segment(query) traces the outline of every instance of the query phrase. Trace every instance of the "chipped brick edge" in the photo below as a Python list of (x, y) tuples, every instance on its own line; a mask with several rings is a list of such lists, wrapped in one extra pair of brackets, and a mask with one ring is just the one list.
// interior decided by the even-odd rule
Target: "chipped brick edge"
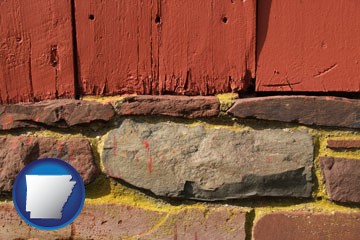
[(333, 149), (360, 149), (360, 139), (342, 140), (329, 139), (327, 142), (327, 147)]
[(144, 95), (136, 95), (134, 96), (126, 96), (122, 99), (117, 101), (112, 101), (114, 108), (118, 115), (124, 116), (137, 115), (155, 115), (190, 118), (211, 117), (218, 116), (220, 112), (220, 103), (217, 97), (213, 96), (180, 96), (164, 95), (160, 96)]
[(271, 96), (269, 97), (260, 97), (241, 99), (237, 100), (235, 104), (226, 112), (234, 117), (243, 118), (254, 118), (256, 119), (298, 123), (306, 125), (311, 125), (335, 127), (342, 127), (360, 129), (360, 100), (356, 99), (351, 99), (336, 97), (297, 96)]

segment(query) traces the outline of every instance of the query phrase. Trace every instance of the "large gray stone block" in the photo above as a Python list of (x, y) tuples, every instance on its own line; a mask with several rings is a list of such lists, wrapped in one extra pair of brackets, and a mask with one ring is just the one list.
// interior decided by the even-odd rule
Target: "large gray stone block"
[(102, 160), (107, 174), (112, 177), (121, 179), (137, 187), (150, 190), (156, 195), (172, 197), (184, 197), (193, 199), (214, 200), (252, 197), (259, 196), (281, 196), (310, 197), (312, 190), (313, 141), (310, 135), (304, 131), (275, 129), (246, 131), (238, 131), (224, 127), (209, 128), (204, 125), (190, 125), (167, 122), (151, 123), (141, 122), (127, 119), (122, 122), (120, 127), (109, 132), (105, 139), (102, 154)]

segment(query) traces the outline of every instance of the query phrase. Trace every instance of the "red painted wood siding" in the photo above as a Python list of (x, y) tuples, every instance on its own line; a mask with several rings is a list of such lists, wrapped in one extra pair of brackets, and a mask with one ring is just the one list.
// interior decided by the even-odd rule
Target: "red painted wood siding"
[(40, 0), (6, 0), (0, 1), (0, 103), (8, 103), (23, 102), (60, 97), (74, 97), (74, 80), (72, 39), (71, 14), (71, 8), (70, 1), (48, 0), (44, 1)]
[(256, 1), (250, 0), (245, 1), (235, 0), (220, 1), (202, 0), (195, 1), (191, 0), (169, 0), (161, 2), (161, 16), (162, 22), (159, 31), (160, 40), (159, 47), (159, 92), (193, 95), (207, 95), (222, 92), (233, 92), (241, 90), (247, 87), (251, 76), (255, 77), (255, 45)]
[(105, 1), (87, 1), (75, 0), (78, 54), (80, 85), (84, 94), (103, 94), (107, 95), (127, 93), (150, 94), (168, 94), (205, 95), (242, 90), (246, 87), (251, 76), (255, 76), (255, 17), (256, 13), (255, 0), (242, 1), (238, 0), (221, 1), (201, 0), (163, 0)]
[(154, 34), (157, 27), (154, 21), (156, 8), (150, 0), (142, 1), (137, 0), (125, 1), (105, 1), (97, 0), (89, 1), (75, 0), (78, 58), (80, 84), (83, 94), (88, 95), (93, 94), (97, 95), (104, 94), (110, 95), (128, 93), (151, 94), (157, 89), (157, 71), (155, 55), (151, 53), (156, 51), (155, 44), (156, 40)]
[[(251, 78), (256, 78), (256, 90), (278, 92), (360, 92), (360, 35), (356, 33), (360, 27), (360, 2), (345, 0), (295, 0), (291, 1), (279, 0), (133, 0), (73, 0), (0, 0), (0, 103), (9, 103), (35, 101), (52, 98), (73, 97), (77, 95), (152, 94), (205, 95), (246, 90)], [(72, 38), (76, 31), (76, 39)]]
[(330, 91), (339, 92), (360, 92), (360, 36), (359, 32), (360, 26), (360, 1), (338, 0), (258, 0), (257, 33), (257, 66), (256, 87), (257, 91), (287, 91), (326, 92)]

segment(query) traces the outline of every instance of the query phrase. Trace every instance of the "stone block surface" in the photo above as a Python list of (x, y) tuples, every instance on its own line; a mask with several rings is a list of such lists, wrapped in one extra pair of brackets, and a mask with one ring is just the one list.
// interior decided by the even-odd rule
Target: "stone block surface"
[(91, 101), (85, 101), (70, 99), (58, 99), (56, 100), (50, 100), (34, 103), (27, 103), (8, 105), (0, 105), (0, 130), (5, 130), (24, 127), (38, 127), (42, 125), (58, 127), (70, 127), (75, 125), (89, 123), (95, 121), (108, 121), (113, 117), (115, 113), (112, 107), (109, 103), (102, 103)]
[(150, 190), (157, 195), (171, 197), (182, 197), (194, 199), (213, 200), (267, 196), (310, 197), (312, 190), (313, 141), (310, 135), (304, 131), (275, 129), (247, 131), (236, 131), (225, 127), (213, 128), (207, 128), (203, 125), (189, 125), (166, 122), (148, 123), (125, 119), (119, 128), (110, 131), (104, 140), (102, 159), (106, 174), (112, 177), (121, 179), (137, 187)]
[(18, 173), (29, 163), (35, 160), (43, 158), (57, 158), (65, 161), (72, 165), (80, 174), (85, 184), (87, 184), (94, 180), (99, 171), (95, 163), (89, 141), (87, 139), (73, 138), (61, 140), (50, 138), (41, 138), (21, 136), (10, 136), (4, 137), (0, 137), (0, 191), (10, 192), (12, 189), (13, 184)]
[(252, 118), (266, 120), (272, 120), (286, 122), (293, 122), (308, 125), (313, 125), (356, 128), (360, 128), (360, 101), (357, 99), (350, 99), (334, 97), (293, 96), (272, 96), (270, 97), (266, 97), (239, 99), (228, 112), (229, 114), (239, 118)]
[(215, 97), (193, 96), (195, 97), (181, 96), (127, 96), (122, 101), (114, 102), (114, 107), (118, 115), (158, 115), (190, 118), (207, 117), (218, 116), (220, 109), (220, 104), (217, 98)]
[(320, 160), (321, 168), (326, 186), (327, 191), (331, 200), (342, 202), (353, 202), (360, 203), (360, 160), (358, 159), (337, 158), (329, 157), (321, 157)]

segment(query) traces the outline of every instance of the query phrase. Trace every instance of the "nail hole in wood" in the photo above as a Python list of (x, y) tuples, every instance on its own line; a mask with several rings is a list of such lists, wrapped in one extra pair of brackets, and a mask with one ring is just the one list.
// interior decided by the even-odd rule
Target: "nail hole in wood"
[(228, 18), (227, 17), (223, 17), (222, 19), (223, 23), (227, 23), (228, 22)]
[(160, 16), (156, 16), (155, 21), (156, 24), (160, 24), (161, 20)]
[(94, 20), (95, 18), (96, 17), (92, 14), (89, 14), (88, 18), (90, 19), (88, 20)]
[(57, 66), (59, 61), (59, 57), (57, 51), (57, 45), (51, 45), (50, 60), (50, 64), (52, 67), (56, 67)]

